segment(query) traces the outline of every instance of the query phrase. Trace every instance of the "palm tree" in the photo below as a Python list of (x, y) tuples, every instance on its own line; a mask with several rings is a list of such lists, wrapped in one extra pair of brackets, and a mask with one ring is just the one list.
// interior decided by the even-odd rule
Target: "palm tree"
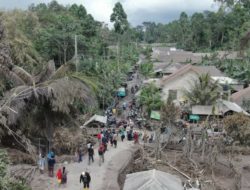
[(213, 81), (210, 76), (209, 74), (203, 74), (198, 77), (198, 80), (194, 80), (192, 86), (190, 90), (186, 90), (185, 93), (185, 94), (189, 101), (191, 105), (213, 105), (215, 102), (219, 97), (219, 88), (218, 81)]
[(140, 104), (144, 106), (148, 115), (149, 115), (152, 110), (160, 110), (162, 104), (160, 92), (158, 88), (153, 84), (149, 84), (148, 86), (143, 87), (140, 94), (139, 99)]

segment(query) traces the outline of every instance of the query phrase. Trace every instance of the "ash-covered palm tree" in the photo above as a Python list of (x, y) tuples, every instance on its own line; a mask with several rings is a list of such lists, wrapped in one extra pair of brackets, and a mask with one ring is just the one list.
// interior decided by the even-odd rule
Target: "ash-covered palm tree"
[(213, 105), (215, 102), (219, 97), (219, 88), (218, 81), (214, 81), (210, 76), (209, 74), (202, 74), (197, 79), (193, 81), (193, 84), (190, 90), (186, 90), (185, 93), (185, 94), (189, 101), (191, 105)]

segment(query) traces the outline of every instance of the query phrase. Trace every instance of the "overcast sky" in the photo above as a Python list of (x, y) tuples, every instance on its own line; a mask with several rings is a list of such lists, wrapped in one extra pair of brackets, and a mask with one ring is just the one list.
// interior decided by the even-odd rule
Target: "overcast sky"
[[(75, 3), (84, 5), (89, 13), (93, 15), (95, 19), (99, 21), (103, 21), (109, 24), (109, 19), (114, 5), (117, 1), (121, 2), (128, 16), (128, 20), (133, 26), (140, 24), (144, 21), (152, 21), (157, 22), (166, 23), (173, 20), (178, 18), (181, 12), (184, 11), (188, 13), (189, 15), (197, 11), (201, 12), (205, 10), (216, 10), (217, 6), (213, 0), (56, 0), (60, 3), (66, 5)], [(50, 2), (50, 0), (0, 0), (0, 9), (7, 9), (20, 8), (24, 9), (28, 7), (31, 3), (35, 3), (35, 4), (43, 2), (46, 3)]]

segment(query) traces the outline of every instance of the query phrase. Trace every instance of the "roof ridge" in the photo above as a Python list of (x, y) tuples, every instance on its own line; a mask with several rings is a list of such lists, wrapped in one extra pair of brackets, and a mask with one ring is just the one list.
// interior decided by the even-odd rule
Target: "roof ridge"
[(243, 89), (231, 95), (231, 98), (238, 98), (242, 95), (243, 95), (248, 92), (249, 89), (250, 91), (250, 86), (248, 87)]
[(177, 76), (183, 72), (190, 69), (194, 69), (196, 72), (200, 72), (198, 71), (194, 68), (192, 64), (188, 64), (184, 66), (179, 69), (175, 72), (168, 76), (162, 79), (162, 83), (167, 80), (175, 78)]

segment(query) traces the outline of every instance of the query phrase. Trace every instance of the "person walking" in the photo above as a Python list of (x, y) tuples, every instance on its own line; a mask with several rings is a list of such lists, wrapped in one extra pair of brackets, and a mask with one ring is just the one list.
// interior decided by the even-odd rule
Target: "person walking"
[(90, 165), (91, 159), (93, 163), (94, 161), (94, 157), (93, 159), (94, 154), (94, 150), (92, 145), (91, 143), (90, 148), (88, 148), (88, 152), (89, 160), (88, 164)]
[(131, 94), (134, 94), (134, 87), (132, 85), (131, 90)]
[(144, 144), (146, 144), (148, 140), (148, 136), (146, 132), (144, 130), (143, 140)]
[(54, 172), (55, 158), (54, 154), (50, 154), (50, 157), (48, 157), (48, 162), (49, 176), (52, 177), (54, 176)]
[(109, 140), (112, 147), (114, 143), (113, 140), (113, 133), (110, 132), (109, 135)]
[(121, 132), (121, 137), (122, 143), (125, 138), (125, 129), (122, 129)]
[(82, 158), (83, 154), (82, 147), (79, 147), (78, 152), (78, 163), (82, 162)]
[(125, 111), (127, 107), (127, 103), (125, 102), (123, 102), (122, 107), (124, 111)]
[(90, 141), (88, 141), (87, 146), (88, 150), (92, 144)]
[(104, 158), (105, 148), (104, 144), (101, 144), (98, 150), (99, 158), (99, 166), (101, 166), (101, 163), (104, 162)]
[(62, 172), (62, 184), (66, 184), (67, 182), (67, 173), (68, 173), (65, 166), (64, 165)]
[(136, 132), (134, 132), (134, 144), (138, 144), (139, 142), (139, 134)]
[(58, 182), (59, 187), (60, 186), (62, 182), (62, 173), (61, 168), (59, 168), (56, 175), (57, 180)]
[(100, 146), (101, 143), (102, 135), (102, 134), (101, 132), (97, 134), (97, 138)]
[(40, 173), (43, 174), (44, 172), (45, 166), (45, 162), (46, 162), (45, 158), (43, 154), (40, 154), (39, 157), (39, 161), (38, 162)]
[(107, 150), (107, 146), (108, 140), (107, 135), (104, 134), (103, 138), (102, 139), (102, 145), (104, 145), (105, 151)]
[(75, 154), (74, 161), (77, 162), (78, 162), (79, 158), (78, 151), (78, 149), (75, 150)]
[(91, 179), (91, 178), (90, 174), (86, 171), (87, 172), (82, 172), (82, 174), (80, 176), (80, 183), (83, 183), (83, 190), (89, 190)]
[(113, 136), (113, 143), (115, 148), (117, 148), (117, 136), (116, 132)]

